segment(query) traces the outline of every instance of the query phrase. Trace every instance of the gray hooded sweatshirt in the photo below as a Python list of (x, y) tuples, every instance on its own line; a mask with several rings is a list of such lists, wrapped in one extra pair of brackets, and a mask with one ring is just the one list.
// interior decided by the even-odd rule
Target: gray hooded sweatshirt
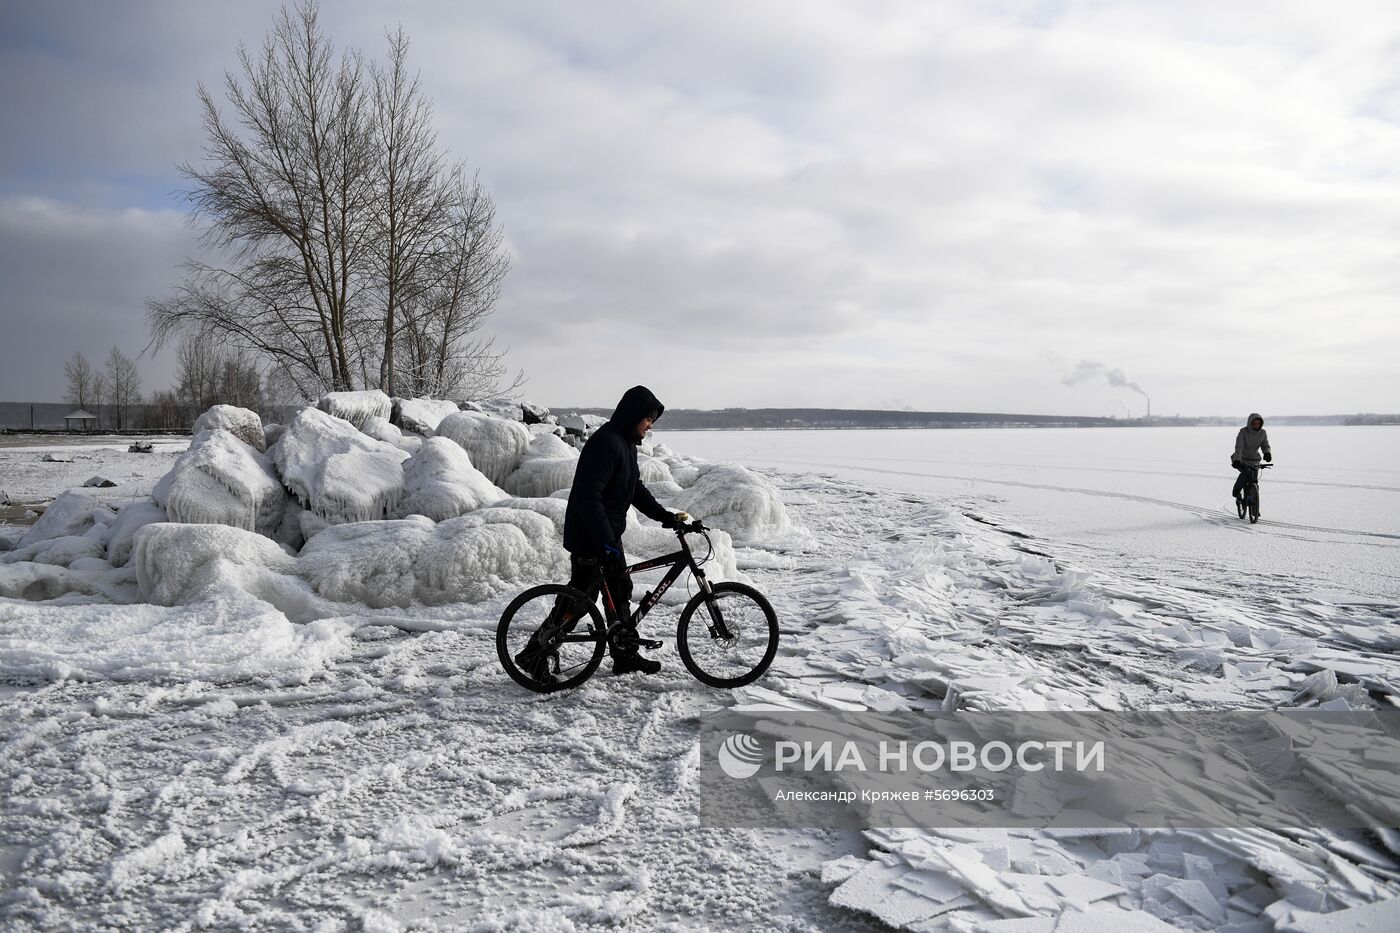
[[(1266, 430), (1262, 426), (1262, 415), (1251, 412), (1244, 427), (1238, 432), (1232, 457), (1232, 462), (1237, 461), (1256, 466), (1262, 462), (1261, 453), (1272, 456)], [(1257, 431), (1250, 426), (1255, 419), (1261, 420), (1261, 426)]]

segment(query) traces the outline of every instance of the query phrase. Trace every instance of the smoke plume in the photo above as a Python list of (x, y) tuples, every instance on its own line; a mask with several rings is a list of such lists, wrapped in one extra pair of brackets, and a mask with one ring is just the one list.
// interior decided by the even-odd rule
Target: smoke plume
[(1128, 389), (1146, 398), (1148, 394), (1135, 382), (1128, 379), (1121, 369), (1111, 369), (1101, 362), (1081, 359), (1072, 372), (1063, 377), (1062, 383), (1067, 386), (1073, 386), (1087, 381), (1103, 378), (1110, 386)]

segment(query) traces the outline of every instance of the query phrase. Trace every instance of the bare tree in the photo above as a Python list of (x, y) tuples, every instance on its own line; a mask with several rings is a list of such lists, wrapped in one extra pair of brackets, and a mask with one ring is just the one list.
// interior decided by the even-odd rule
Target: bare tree
[[(147, 306), (153, 346), (190, 332), (210, 333), (258, 355), (265, 369), (309, 398), (323, 391), (377, 386), (398, 395), (417, 385), (461, 386), (504, 369), (488, 341), (471, 338), (490, 312), (508, 264), (489, 200), (475, 182), (464, 187), (459, 170), (445, 168), (432, 124), (432, 108), (407, 60), (409, 42), (402, 30), (389, 34), (386, 64), (364, 64), (356, 51), (337, 56), (320, 26), (314, 2), (281, 11), (259, 54), (240, 47), (240, 74), (227, 74), (224, 93), (232, 114), (226, 118), (207, 89), (198, 89), (207, 139), (204, 164), (183, 166), (196, 218), (208, 224), (204, 244), (229, 258), (223, 266), (190, 261), (186, 279), (173, 295)], [(462, 224), (483, 222), (486, 226), (467, 235)], [(444, 378), (454, 368), (469, 373), (467, 378)], [(467, 274), (490, 266), (494, 274)]]
[(218, 402), (219, 379), (224, 360), (212, 335), (195, 333), (183, 338), (177, 347), (176, 356), (176, 384), (175, 391), (184, 409), (186, 422), (191, 422), (200, 414)]
[(190, 422), (185, 418), (180, 401), (175, 392), (168, 390), (158, 390), (152, 393), (149, 411), (150, 426), (161, 429), (173, 430), (188, 426)]
[(101, 374), (94, 369), (81, 352), (75, 352), (72, 358), (63, 365), (67, 382), (65, 401), (78, 409), (89, 410), (99, 406)]
[(111, 426), (117, 429), (129, 428), (132, 407), (142, 404), (143, 398), (140, 387), (141, 378), (134, 362), (114, 346), (109, 353), (101, 379), (101, 386), (108, 408)]
[(263, 405), (262, 379), (258, 368), (250, 354), (242, 350), (237, 350), (222, 357), (216, 394), (218, 403), (228, 404), (260, 411)]

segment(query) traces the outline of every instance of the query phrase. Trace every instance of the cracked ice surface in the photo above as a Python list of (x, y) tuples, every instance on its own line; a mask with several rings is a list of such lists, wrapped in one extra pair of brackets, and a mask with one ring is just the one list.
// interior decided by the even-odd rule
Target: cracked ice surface
[[(34, 646), (48, 633), (81, 645), (88, 633), (53, 628), (68, 613), (107, 613), (134, 669), (167, 645), (206, 665), (182, 677), (138, 676), (124, 681), (32, 678), (0, 641), (5, 716), (0, 721), (0, 920), (17, 927), (425, 929), (695, 929), (1111, 931), (1182, 929), (1387, 929), (1398, 903), (1396, 837), (1308, 830), (1135, 832), (974, 830), (730, 831), (697, 825), (698, 720), (732, 702), (748, 708), (921, 709), (1260, 708), (1333, 702), (1385, 704), (1397, 620), (1383, 605), (1232, 598), (1230, 587), (1115, 571), (1064, 559), (1055, 543), (1019, 536), (985, 502), (973, 518), (943, 497), (873, 490), (824, 476), (763, 474), (804, 530), (729, 548), (734, 562), (774, 603), (786, 634), (772, 673), (734, 695), (704, 689), (686, 674), (668, 643), (657, 678), (598, 676), (570, 695), (526, 695), (505, 678), (495, 658), (494, 627), (510, 588), (443, 606), (328, 604), (308, 586), (279, 593), (270, 581), (302, 581), (296, 560), (269, 541), (236, 567), (219, 555), (243, 553), (243, 542), (167, 541), (171, 592), (190, 593), (193, 603), (130, 619), (108, 606), (17, 606)], [(233, 574), (274, 622), (301, 597), (322, 628), (285, 623), (276, 631), (318, 640), (298, 646), (236, 614), (211, 619), (201, 606)], [(553, 543), (563, 499), (519, 500), (470, 513), (520, 511)], [(214, 526), (160, 525), (137, 531), (136, 572), (149, 561), (140, 544), (167, 534), (212, 535)], [(652, 523), (629, 524), (629, 552), (667, 539)], [(662, 607), (642, 627), (663, 637), (675, 618)], [(321, 547), (358, 548), (334, 528)], [(180, 554), (212, 555), (181, 568)]]

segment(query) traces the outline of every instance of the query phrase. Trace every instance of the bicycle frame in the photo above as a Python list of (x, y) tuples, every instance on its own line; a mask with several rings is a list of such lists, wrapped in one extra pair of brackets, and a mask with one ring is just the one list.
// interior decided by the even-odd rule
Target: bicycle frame
[[(628, 576), (669, 565), (670, 569), (654, 589), (643, 596), (636, 611), (629, 618), (634, 625), (640, 623), (666, 592), (687, 569), (691, 571), (703, 592), (710, 593), (710, 587), (703, 572), (693, 559), (688, 542), (680, 535), (681, 550), (625, 567)], [(620, 617), (604, 574), (602, 578), (601, 588), (610, 620), (623, 621)]]
[[(694, 575), (702, 592), (708, 594), (712, 591), (703, 571), (693, 558), (688, 542), (680, 535), (680, 550), (625, 567), (622, 571), (630, 575), (668, 565), (672, 567), (653, 590), (644, 595), (636, 611), (626, 620), (622, 619), (608, 584), (608, 575), (599, 567), (599, 586), (605, 607), (605, 620), (610, 630), (624, 621), (630, 621), (634, 626), (640, 623), (666, 592), (688, 568)], [(575, 634), (567, 632), (558, 639), (562, 642), (579, 642), (592, 640), (595, 636), (585, 633)], [(578, 617), (566, 611), (559, 621), (570, 628)]]

